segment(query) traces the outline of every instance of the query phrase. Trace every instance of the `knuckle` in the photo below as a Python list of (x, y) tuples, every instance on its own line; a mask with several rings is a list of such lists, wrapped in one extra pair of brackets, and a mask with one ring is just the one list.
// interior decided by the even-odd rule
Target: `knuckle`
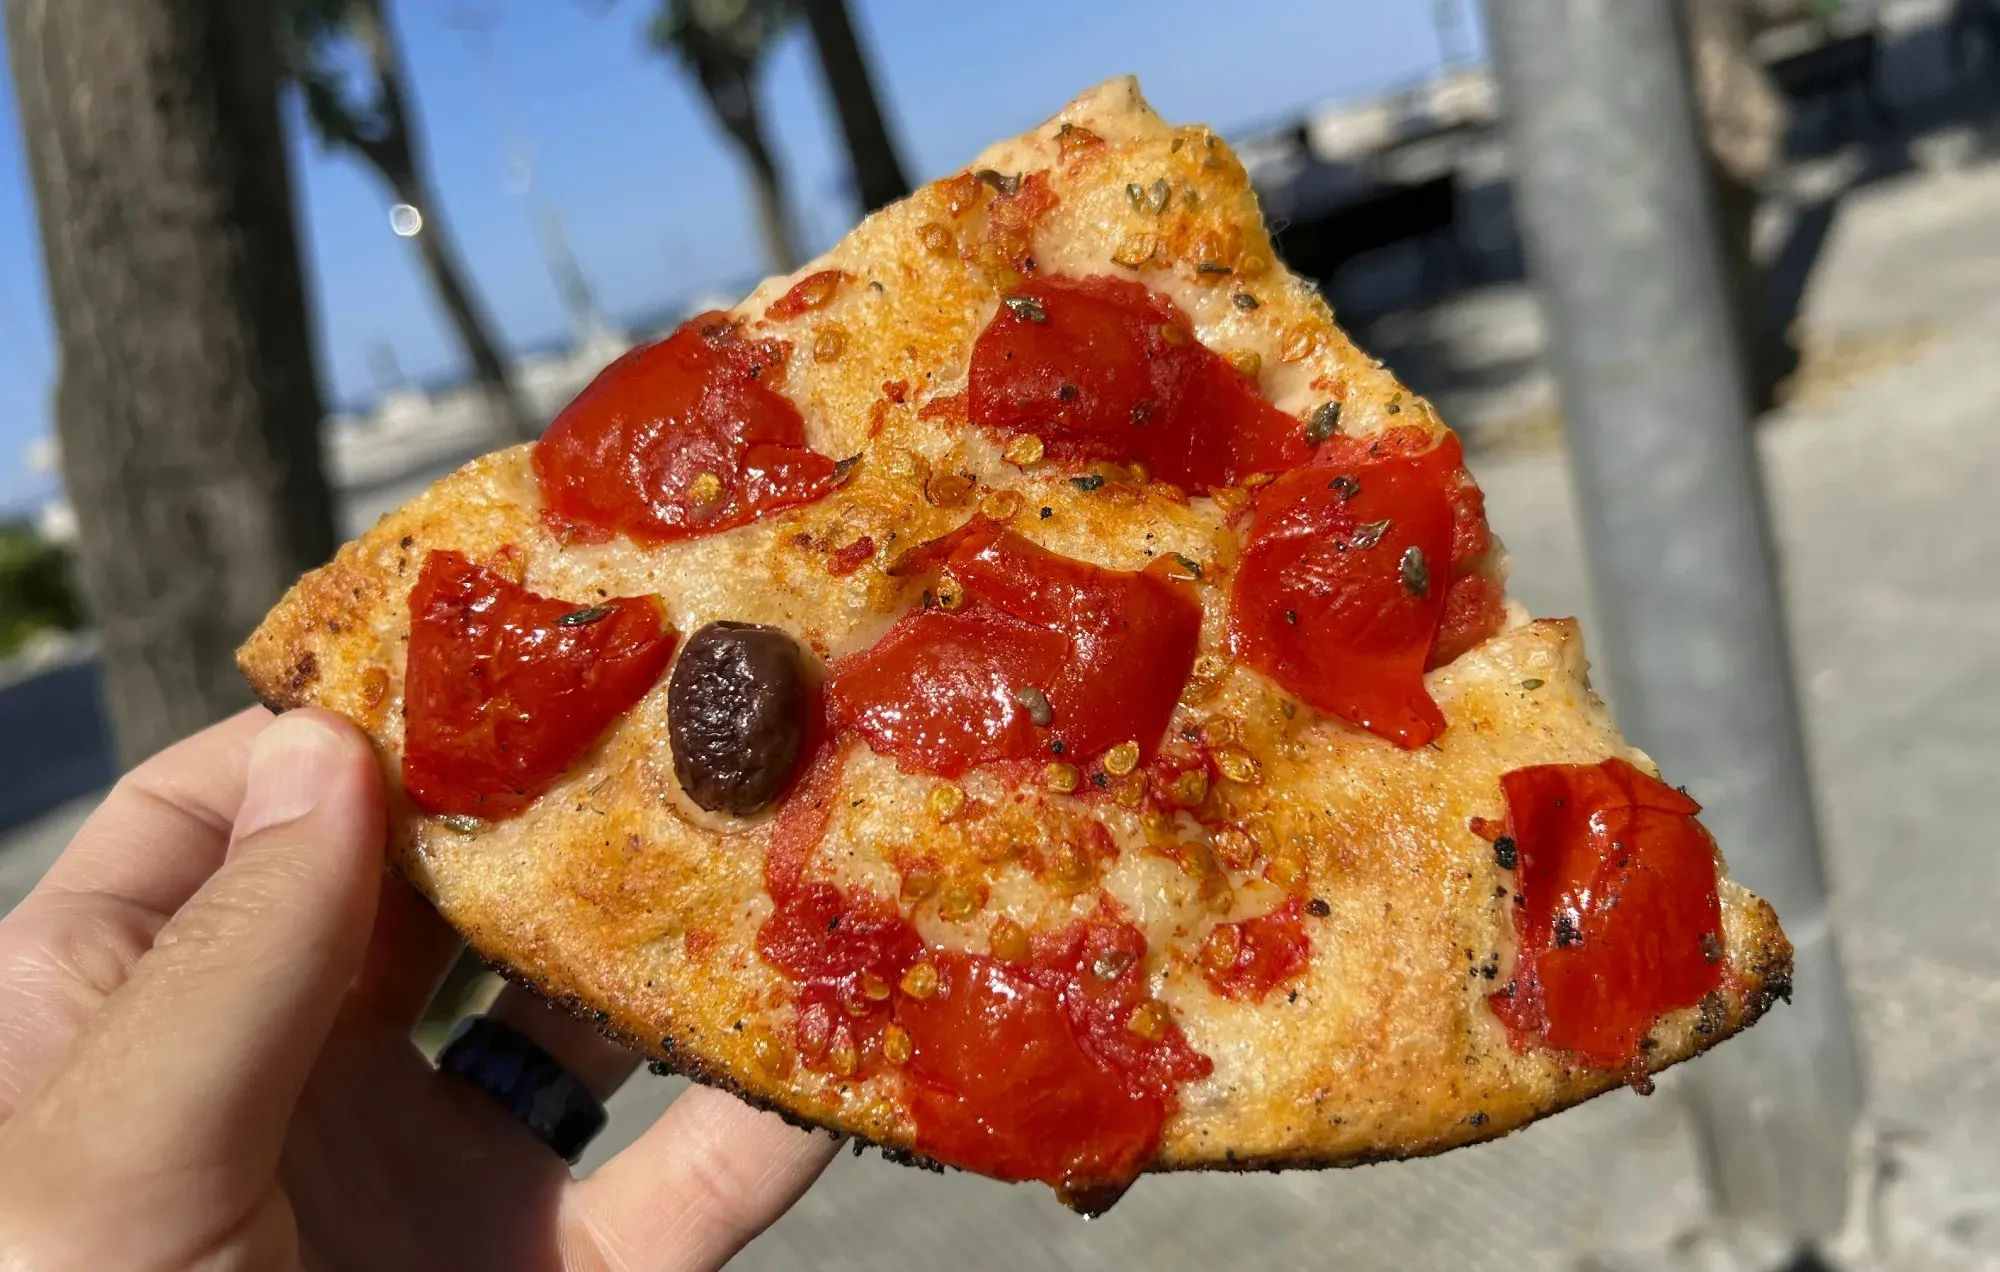
[(734, 1248), (754, 1233), (761, 1208), (758, 1185), (760, 1181), (742, 1160), (720, 1149), (693, 1154), (685, 1163), (688, 1208), (692, 1226), (706, 1234), (706, 1244), (714, 1248)]
[(4, 978), (9, 984), (46, 991), (90, 1010), (127, 981), (135, 964), (150, 947), (161, 922), (157, 913), (103, 894), (58, 898), (26, 920), (21, 931), (22, 943), (8, 963)]

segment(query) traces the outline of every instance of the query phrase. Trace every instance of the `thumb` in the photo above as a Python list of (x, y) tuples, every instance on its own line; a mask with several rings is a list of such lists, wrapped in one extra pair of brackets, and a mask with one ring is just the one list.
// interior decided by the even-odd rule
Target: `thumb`
[(252, 746), (245, 795), (224, 864), (168, 922), (125, 984), (106, 1001), (47, 1088), (24, 1111), (69, 1152), (103, 1153), (99, 1166), (154, 1173), (179, 1167), (236, 1184), (268, 1186), (296, 1102), (366, 949), (378, 889), (385, 832), (380, 769), (368, 741), (330, 712), (300, 711), (281, 716), (259, 735)]

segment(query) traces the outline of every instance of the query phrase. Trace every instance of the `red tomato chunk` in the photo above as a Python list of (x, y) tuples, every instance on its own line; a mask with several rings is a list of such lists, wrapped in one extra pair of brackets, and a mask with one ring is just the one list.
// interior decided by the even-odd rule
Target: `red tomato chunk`
[(1425, 745), (1445, 724), (1422, 682), (1445, 612), (1455, 528), (1449, 490), (1463, 472), (1457, 441), (1403, 428), (1372, 438), (1335, 437), (1312, 465), (1289, 472), (1258, 493), (1253, 524), (1232, 589), (1230, 631), (1234, 653), (1312, 706), (1409, 748)]
[(494, 818), (516, 813), (552, 786), (617, 718), (647, 694), (667, 666), (677, 639), (654, 598), (615, 598), (586, 605), (540, 596), (455, 552), (429, 552), (409, 599), (412, 626), (407, 655), (403, 776), (408, 793), (425, 812)]
[(957, 609), (934, 605), (905, 614), (875, 646), (838, 664), (828, 695), (835, 726), (859, 733), (878, 752), (895, 756), (904, 768), (954, 777), (977, 765), (1000, 760), (1061, 756), (1075, 763), (1131, 739), (1150, 757), (1164, 731), (1196, 655), (1201, 609), (1184, 587), (1150, 574), (1113, 571), (1057, 555), (989, 522), (976, 521), (929, 547), (964, 595)]
[(836, 461), (806, 448), (802, 416), (781, 390), (790, 347), (784, 340), (747, 338), (720, 313), (693, 318), (662, 342), (633, 350), (609, 366), (560, 414), (534, 449), (534, 462), (551, 526), (578, 538), (599, 542), (621, 532), (644, 544), (665, 543), (734, 528), (772, 512), (818, 499), (839, 482)]
[(1699, 804), (1618, 758), (1594, 765), (1544, 765), (1515, 770), (1502, 778), (1518, 862), (1516, 921), (1519, 949), (1513, 983), (1491, 1000), (1517, 1049), (1539, 1044), (1571, 1053), (1587, 1064), (1610, 1069), (1631, 1064), (1639, 1055), (1639, 1044), (1661, 1014), (1697, 1003), (1721, 983), (1721, 931), (1713, 841), (1695, 817)]
[(898, 996), (897, 1020), (910, 1034), (914, 1051), (906, 1072), (906, 1099), (917, 1124), (917, 1149), (942, 1161), (1008, 1180), (1039, 1179), (1081, 1199), (1128, 1183), (1153, 1155), (1181, 1083), (1209, 1075), (1213, 1065), (1193, 1049), (1170, 1018), (1134, 1027), (1133, 1016), (1145, 1003), (1145, 938), (1128, 924), (1102, 917), (1035, 939), (1029, 959), (1018, 963), (962, 953), (936, 953), (937, 987), (931, 997)]
[(1310, 458), (1302, 421), (1274, 408), (1222, 358), (1194, 339), (1191, 321), (1173, 302), (1136, 282), (1108, 277), (1070, 278), (1050, 275), (1024, 281), (1006, 300), (974, 345), (969, 370), (969, 415), (972, 422), (1009, 433), (1033, 433), (1059, 461), (1143, 462), (1152, 477), (1195, 491), (1236, 483), (1252, 473), (1283, 471)]
[(1444, 610), (1445, 574), (1450, 560), (1452, 525), (1443, 483), (1458, 466), (1457, 442), (1436, 443), (1419, 429), (1402, 429), (1369, 440), (1338, 437), (1316, 464), (1287, 473), (1257, 494), (1256, 514), (1230, 596), (1229, 635), (1237, 656), (1313, 706), (1405, 747), (1420, 747), (1444, 729), (1444, 718), (1424, 690), (1423, 673)]
[[(1485, 514), (1483, 494), (1463, 465), (1445, 483), (1452, 521), (1449, 579), (1439, 628), (1427, 661), (1427, 669), (1446, 665), (1499, 631), (1505, 620), (1504, 590), (1499, 580), (1486, 572), (1494, 542)], [(1459, 445), (1454, 437), (1447, 444), (1455, 454)]]

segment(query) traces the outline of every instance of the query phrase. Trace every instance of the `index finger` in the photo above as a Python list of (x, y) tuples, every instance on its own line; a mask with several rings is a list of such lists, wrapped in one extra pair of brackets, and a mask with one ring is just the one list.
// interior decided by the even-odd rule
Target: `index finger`
[(570, 1185), (563, 1204), (563, 1226), (569, 1240), (595, 1252), (605, 1265), (637, 1272), (711, 1272), (727, 1263), (747, 1242), (780, 1217), (818, 1177), (841, 1146), (830, 1135), (798, 1129), (723, 1092), (697, 1085), (683, 1092), (649, 1130), (590, 1177)]

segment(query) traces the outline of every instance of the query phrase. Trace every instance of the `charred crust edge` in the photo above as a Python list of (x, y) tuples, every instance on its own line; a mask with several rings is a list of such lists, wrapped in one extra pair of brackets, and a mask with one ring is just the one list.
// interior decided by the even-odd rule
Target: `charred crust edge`
[[(481, 937), (454, 924), (473, 951), (496, 973), (595, 1028), (603, 1037), (644, 1057), (652, 1073), (679, 1076), (727, 1093), (798, 1128), (854, 1144), (857, 1153), (873, 1147), (889, 1162), (939, 1173), (959, 1170), (907, 1147), (883, 1143), (862, 1133), (813, 1120), (747, 1088), (733, 1076), (682, 1051), (675, 1038), (632, 1029), (616, 1010), (597, 1007), (581, 995), (540, 974), (521, 969), (483, 946)], [(1205, 1171), (1252, 1172), (1344, 1168), (1423, 1158), (1501, 1137), (1626, 1085), (1623, 1074), (1606, 1072), (1593, 1076), (1594, 1087), (1570, 1098), (1575, 1088), (1511, 1121), (1488, 1115), (1481, 1125), (1460, 1118), (1449, 1132), (1429, 1140), (1347, 1154), (1281, 1153), (1255, 1156), (1232, 1152), (1219, 1159), (1188, 1161), (1155, 1158), (1142, 1173)], [(1707, 1037), (1697, 1034), (1687, 1053), (1650, 1071), (1656, 1073), (1691, 1059), (1756, 1023), (1780, 999), (1789, 1001), (1792, 990), (1791, 949), (1767, 904), (1761, 907), (1768, 930), (1760, 935), (1756, 963), (1749, 969), (1738, 1015), (1723, 1027)], [(424, 889), (403, 870), (400, 852), (391, 865), (421, 893)], [(1102, 1212), (1071, 1206), (1087, 1216)]]
[[(259, 639), (260, 631), (238, 649), (235, 657), (237, 668), (261, 704), (275, 714), (311, 705), (306, 686), (317, 680), (317, 654), (309, 649), (298, 651), (273, 648)], [(298, 675), (299, 669), (310, 666), (314, 675), (309, 679), (301, 680)]]

